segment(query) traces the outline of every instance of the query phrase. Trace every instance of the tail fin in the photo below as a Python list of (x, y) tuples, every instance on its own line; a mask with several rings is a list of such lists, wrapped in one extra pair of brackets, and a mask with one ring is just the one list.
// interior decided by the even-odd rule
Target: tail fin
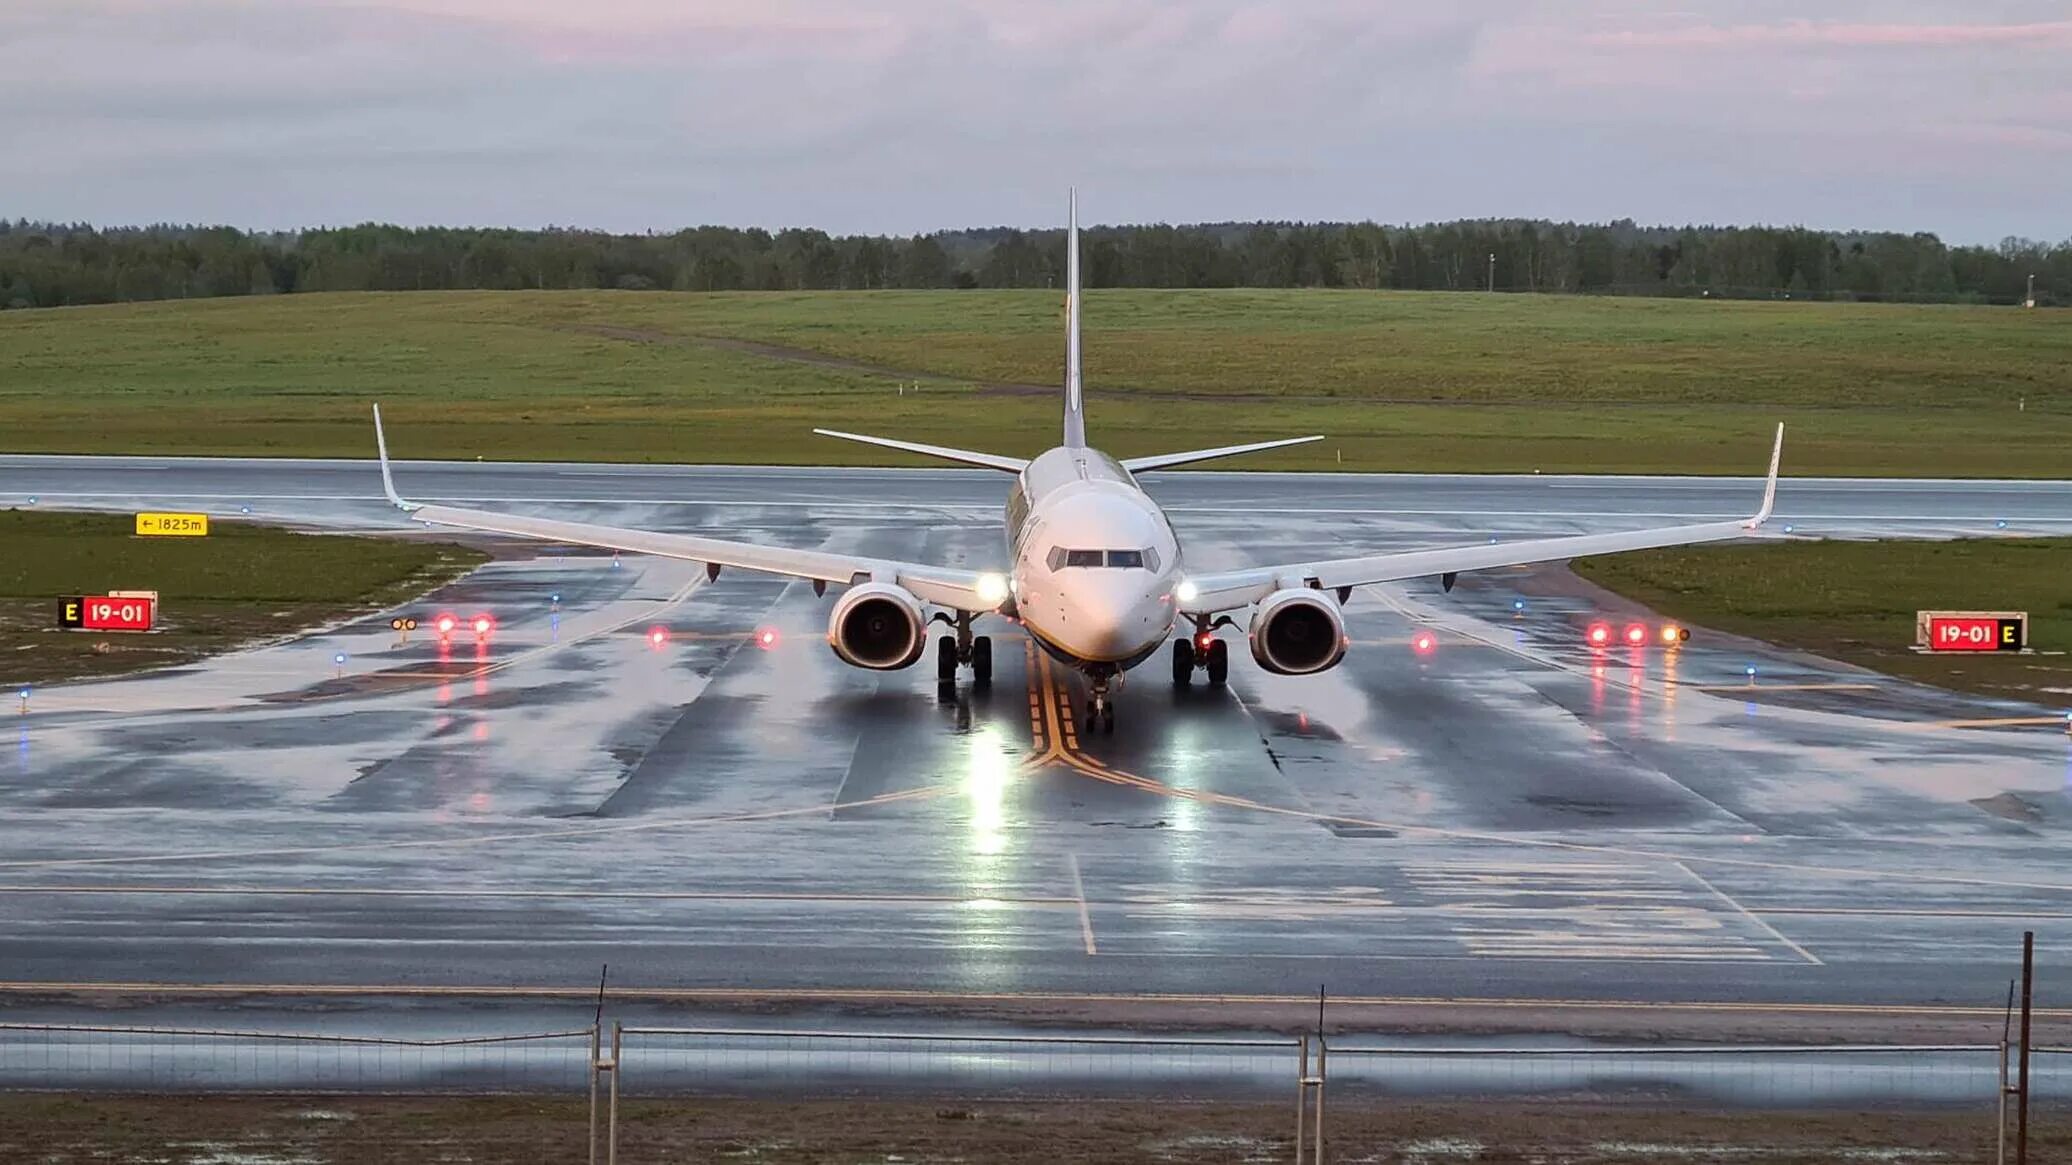
[(1063, 429), (1063, 446), (1076, 448), (1086, 445), (1082, 396), (1079, 253), (1075, 190), (1068, 191), (1067, 274), (1067, 340)]

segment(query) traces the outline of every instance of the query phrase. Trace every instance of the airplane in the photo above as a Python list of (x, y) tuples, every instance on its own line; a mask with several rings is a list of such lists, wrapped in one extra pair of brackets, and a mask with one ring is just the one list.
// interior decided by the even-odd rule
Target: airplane
[[(1784, 433), (1778, 425), (1760, 508), (1748, 519), (1199, 572), (1188, 570), (1175, 530), (1159, 505), (1139, 485), (1138, 474), (1323, 439), (1310, 436), (1130, 458), (1115, 459), (1087, 444), (1081, 367), (1079, 246), (1075, 194), (1068, 211), (1062, 443), (1030, 459), (823, 429), (814, 433), (1013, 474), (1004, 513), (1007, 566), (985, 571), (407, 502), (395, 487), (377, 404), (373, 416), (384, 491), (390, 503), (428, 525), (703, 562), (710, 578), (731, 567), (810, 581), (819, 596), (831, 585), (846, 588), (831, 608), (826, 639), (837, 658), (857, 667), (885, 671), (907, 668), (924, 656), (933, 624), (949, 628), (936, 642), (937, 681), (953, 686), (962, 667), (970, 667), (975, 689), (991, 684), (992, 639), (973, 633), (976, 620), (991, 615), (1017, 624), (1038, 646), (1088, 681), (1082, 729), (1113, 732), (1116, 677), (1148, 660), (1170, 638), (1173, 683), (1187, 687), (1199, 670), (1213, 687), (1227, 683), (1230, 648), (1215, 631), (1237, 625), (1229, 613), (1250, 611), (1244, 633), (1254, 662), (1270, 673), (1301, 676), (1326, 671), (1341, 662), (1349, 645), (1342, 609), (1358, 587), (1437, 576), (1449, 592), (1460, 573), (1605, 554), (1745, 538), (1765, 524), (1773, 508)], [(1183, 620), (1191, 631), (1172, 635)]]

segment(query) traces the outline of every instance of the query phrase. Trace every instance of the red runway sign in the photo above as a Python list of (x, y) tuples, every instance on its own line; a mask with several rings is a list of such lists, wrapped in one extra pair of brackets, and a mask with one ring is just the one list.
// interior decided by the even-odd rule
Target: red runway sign
[(108, 631), (148, 631), (152, 629), (155, 613), (155, 600), (147, 597), (100, 595), (61, 599), (59, 624), (63, 628)]
[(2013, 612), (1921, 612), (1918, 617), (1917, 636), (1920, 646), (1934, 652), (1971, 652), (2022, 651), (2026, 646), (2027, 619), (2025, 613)]

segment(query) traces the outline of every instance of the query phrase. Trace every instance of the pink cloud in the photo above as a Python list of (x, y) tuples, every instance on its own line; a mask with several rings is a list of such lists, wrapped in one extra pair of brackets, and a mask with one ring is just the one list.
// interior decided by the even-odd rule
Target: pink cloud
[(1799, 20), (1767, 25), (1699, 25), (1655, 31), (1623, 31), (1592, 34), (1583, 38), (1586, 44), (1610, 47), (1666, 48), (1705, 48), (1768, 45), (1815, 47), (1964, 47), (1986, 45), (2042, 46), (2072, 43), (2072, 20), (2011, 25), (1930, 25), (1830, 23)]

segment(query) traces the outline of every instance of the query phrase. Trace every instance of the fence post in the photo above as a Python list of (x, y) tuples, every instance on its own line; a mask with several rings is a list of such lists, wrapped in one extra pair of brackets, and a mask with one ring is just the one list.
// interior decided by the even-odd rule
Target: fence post
[(1996, 1136), (1996, 1165), (2005, 1165), (2007, 1138), (2007, 1101), (2010, 1090), (2009, 1081), (2009, 1042), (2004, 1036), (1999, 1045), (1998, 1078), (1998, 1106)]
[(1296, 1165), (1302, 1165), (1305, 1147), (1305, 1137), (1307, 1118), (1309, 1078), (1309, 1036), (1303, 1033), (1298, 1040), (1297, 1103), (1294, 1148), (1294, 1158)]
[(1323, 1165), (1325, 1158), (1325, 1102), (1328, 1073), (1326, 1064), (1328, 1051), (1327, 1041), (1320, 1030), (1318, 1038), (1317, 1073), (1315, 1080), (1315, 1092), (1314, 1165)]
[(2030, 1095), (2031, 1035), (2033, 979), (2034, 931), (2024, 931), (2020, 1026), (2019, 1093), (2017, 1111), (2016, 1146), (2016, 1165), (2027, 1165), (2028, 1120)]
[(616, 1165), (617, 1161), (620, 1080), (623, 1048), (623, 1022), (614, 1020), (613, 1031), (607, 1125), (607, 1165)]
[(590, 1032), (588, 1085), (588, 1135), (586, 1140), (588, 1165), (597, 1165), (598, 1156), (599, 1112), (599, 1074), (604, 1069), (600, 1061), (601, 1049), (601, 1029), (594, 1022)]

